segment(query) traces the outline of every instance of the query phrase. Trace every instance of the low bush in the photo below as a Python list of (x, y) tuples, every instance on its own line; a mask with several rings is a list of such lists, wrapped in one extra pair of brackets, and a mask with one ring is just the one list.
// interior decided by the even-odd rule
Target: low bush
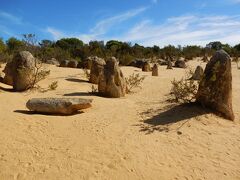
[(137, 88), (141, 88), (143, 82), (145, 78), (143, 75), (142, 78), (138, 72), (138, 74), (134, 74), (133, 72), (133, 74), (128, 77), (129, 78), (125, 78), (126, 80), (126, 85), (127, 85), (126, 89), (126, 93), (131, 93), (133, 89)]
[(190, 80), (191, 75), (192, 77), (193, 72), (194, 71), (190, 70), (186, 73), (186, 77), (181, 79), (182, 80), (175, 80), (175, 79), (171, 82), (172, 86), (170, 93), (170, 94), (174, 101), (181, 103), (187, 103), (194, 102), (196, 99), (197, 92), (199, 84), (199, 81)]

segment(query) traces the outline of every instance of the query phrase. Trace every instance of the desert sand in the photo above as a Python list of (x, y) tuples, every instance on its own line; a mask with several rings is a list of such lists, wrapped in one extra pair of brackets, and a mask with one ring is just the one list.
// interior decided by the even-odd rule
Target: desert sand
[[(191, 106), (174, 105), (167, 101), (171, 86), (171, 82), (174, 78), (179, 79), (185, 75), (185, 69), (166, 70), (166, 66), (159, 67), (159, 77), (152, 77), (150, 72), (141, 72), (139, 68), (127, 67), (120, 67), (126, 77), (134, 72), (146, 76), (141, 89), (136, 89), (134, 93), (119, 99), (112, 99), (95, 96), (88, 93), (91, 89), (91, 84), (87, 83), (83, 71), (79, 69), (61, 68), (49, 65), (51, 72), (50, 76), (39, 83), (42, 87), (47, 87), (52, 81), (58, 81), (58, 89), (44, 93), (34, 92), (17, 93), (8, 91), (11, 87), (0, 83), (0, 133), (0, 180), (17, 179), (24, 179), (29, 180), (34, 179), (38, 180), (49, 179), (53, 180), (68, 179), (90, 179), (123, 180), (130, 179), (159, 180), (182, 179), (235, 180), (240, 179), (240, 71), (236, 69), (236, 64), (232, 64), (233, 82), (233, 107), (236, 119), (234, 123), (217, 116), (202, 108)], [(93, 99), (92, 107), (81, 113), (71, 116), (52, 116), (33, 114), (28, 114), (25, 104), (31, 97), (80, 97)], [(189, 61), (188, 66), (194, 68), (200, 63), (204, 68), (205, 64), (198, 61)]]

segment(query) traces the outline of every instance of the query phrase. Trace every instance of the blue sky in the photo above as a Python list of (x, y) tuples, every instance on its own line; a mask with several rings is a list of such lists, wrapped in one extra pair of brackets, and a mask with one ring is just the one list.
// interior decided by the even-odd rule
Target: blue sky
[(87, 43), (90, 40), (103, 40), (105, 41), (113, 39), (140, 44), (147, 46), (158, 45), (162, 47), (169, 44), (178, 45), (205, 45), (209, 42), (218, 40), (233, 45), (240, 43), (240, 0), (103, 0), (89, 0), (87, 1), (73, 0), (0, 0), (0, 37), (6, 39), (13, 36), (21, 39), (21, 34), (32, 33), (37, 35), (38, 40), (47, 39), (56, 40), (65, 37), (76, 37)]

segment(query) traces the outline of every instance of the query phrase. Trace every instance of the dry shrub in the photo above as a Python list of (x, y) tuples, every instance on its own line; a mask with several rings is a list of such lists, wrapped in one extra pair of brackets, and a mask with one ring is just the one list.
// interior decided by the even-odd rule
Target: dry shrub
[(143, 82), (145, 78), (144, 76), (141, 77), (139, 73), (137, 74), (133, 74), (135, 73), (131, 74), (128, 78), (125, 78), (126, 80), (127, 89), (126, 87), (126, 93), (131, 93), (133, 89), (137, 88), (141, 88)]
[(97, 85), (91, 85), (91, 91), (88, 93), (95, 95), (99, 94), (98, 93), (98, 89)]
[(55, 81), (51, 83), (48, 87), (49, 90), (52, 91), (57, 89), (58, 85), (58, 81)]
[(171, 82), (172, 86), (170, 94), (174, 101), (181, 103), (187, 103), (194, 102), (196, 99), (197, 92), (199, 84), (199, 81), (190, 80), (189, 77), (191, 77), (194, 71), (190, 70), (186, 73), (186, 77), (181, 79), (182, 80), (175, 80), (175, 79)]
[(53, 91), (57, 89), (58, 85), (58, 81), (55, 81), (51, 83), (48, 87), (49, 88), (42, 88), (41, 86), (37, 85), (32, 89), (30, 89), (31, 91), (35, 90), (41, 93), (44, 93), (49, 91)]

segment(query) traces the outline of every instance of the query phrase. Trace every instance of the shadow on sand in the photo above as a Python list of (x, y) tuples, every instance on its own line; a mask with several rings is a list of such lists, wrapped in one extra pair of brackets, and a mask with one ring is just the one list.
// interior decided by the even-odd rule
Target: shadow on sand
[(91, 96), (95, 95), (88, 92), (76, 92), (72, 93), (64, 94), (63, 96), (67, 97), (76, 96)]
[[(179, 135), (180, 134), (182, 133), (178, 131), (185, 123), (192, 118), (193, 118), (206, 114), (210, 113), (210, 111), (206, 109), (205, 109), (198, 105), (194, 103), (189, 103), (191, 104), (187, 104), (177, 105), (170, 108), (167, 108), (167, 110), (148, 119), (144, 120), (142, 124), (136, 125), (140, 127), (140, 131), (149, 134), (153, 133), (155, 131), (163, 132), (167, 132), (170, 131), (169, 127), (174, 124), (178, 123), (179, 123), (179, 126), (179, 127), (175, 129)], [(149, 112), (149, 111), (141, 113), (143, 116), (150, 113)], [(178, 122), (184, 121), (186, 122), (181, 123)]]
[(64, 79), (67, 81), (80, 83), (81, 82), (89, 83), (89, 81), (75, 78), (66, 78), (68, 79)]
[(32, 111), (22, 110), (16, 110), (13, 112), (27, 115), (38, 115), (53, 116), (71, 116), (84, 113), (83, 111), (78, 111), (73, 114), (69, 115), (57, 114), (43, 113), (36, 112)]

